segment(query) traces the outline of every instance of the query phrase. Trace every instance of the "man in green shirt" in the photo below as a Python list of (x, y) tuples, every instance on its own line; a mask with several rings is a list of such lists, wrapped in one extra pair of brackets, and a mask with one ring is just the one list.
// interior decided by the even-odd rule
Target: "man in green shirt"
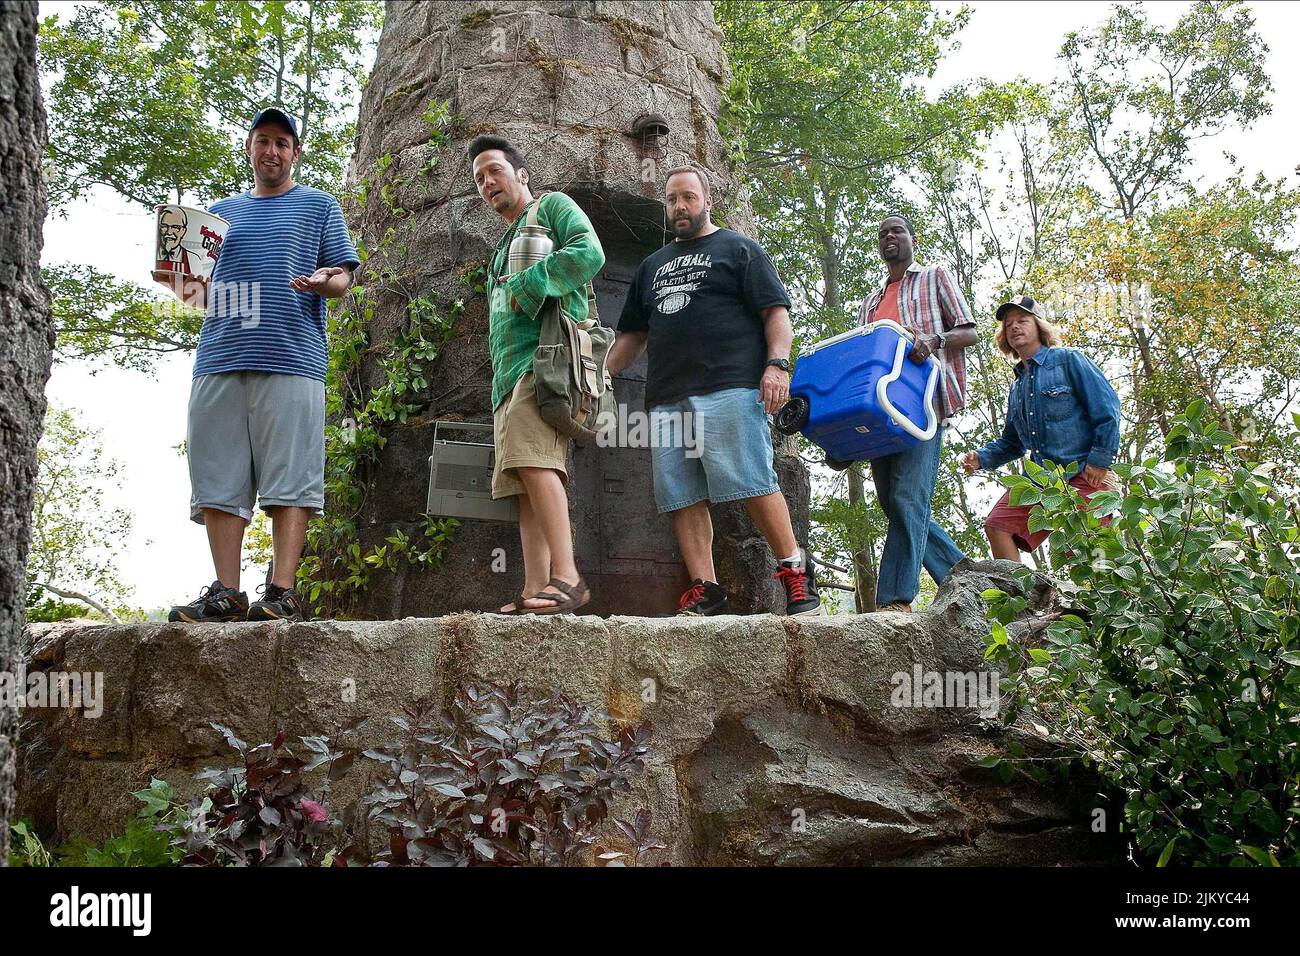
[[(492, 498), (519, 496), (519, 519), (526, 578), (520, 596), (500, 612), (548, 614), (573, 611), (590, 601), (590, 592), (575, 566), (565, 485), (567, 438), (540, 418), (531, 363), (540, 339), (542, 309), (548, 299), (557, 299), (564, 314), (575, 322), (585, 321), (588, 312), (586, 288), (606, 261), (592, 223), (573, 200), (562, 192), (550, 192), (536, 200), (528, 187), (529, 169), (520, 152), (505, 138), (481, 134), (467, 146), (478, 195), (509, 224), (489, 264), (489, 348), (493, 369), (492, 393), (495, 452)], [(554, 248), (545, 258), (513, 276), (508, 274), (508, 249), (532, 204), (537, 203), (537, 222), (548, 230)]]

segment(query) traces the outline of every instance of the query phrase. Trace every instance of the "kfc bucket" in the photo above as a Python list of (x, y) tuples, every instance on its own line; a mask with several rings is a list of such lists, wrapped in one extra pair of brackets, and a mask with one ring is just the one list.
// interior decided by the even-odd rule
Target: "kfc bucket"
[(175, 204), (161, 204), (156, 207), (156, 249), (153, 279), (175, 290), (177, 277), (206, 281), (210, 279), (229, 226), (228, 221), (203, 209)]

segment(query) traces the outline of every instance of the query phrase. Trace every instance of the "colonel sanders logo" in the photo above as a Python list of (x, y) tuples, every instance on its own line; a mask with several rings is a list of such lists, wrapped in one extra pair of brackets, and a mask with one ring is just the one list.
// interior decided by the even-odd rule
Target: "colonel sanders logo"
[(155, 270), (185, 274), (193, 274), (187, 252), (182, 244), (188, 225), (188, 217), (183, 208), (176, 206), (168, 206), (161, 211), (159, 217), (158, 240)]

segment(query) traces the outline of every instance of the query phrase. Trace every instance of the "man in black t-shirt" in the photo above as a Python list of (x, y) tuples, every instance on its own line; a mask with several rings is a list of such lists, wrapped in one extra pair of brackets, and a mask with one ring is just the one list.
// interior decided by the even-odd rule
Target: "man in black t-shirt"
[(779, 561), (776, 574), (787, 593), (787, 614), (818, 614), (821, 606), (811, 559), (796, 541), (786, 503), (773, 468), (773, 450), (767, 415), (779, 409), (789, 395), (790, 301), (770, 259), (753, 240), (710, 222), (711, 195), (705, 174), (688, 165), (669, 171), (665, 184), (665, 204), (676, 239), (641, 263), (629, 289), (607, 366), (613, 376), (624, 369), (649, 347), (645, 402), (650, 418), (655, 496), (659, 513), (669, 513), (692, 583), (679, 602), (679, 615), (715, 615), (729, 612), (726, 592), (715, 579), (709, 503), (742, 500)]

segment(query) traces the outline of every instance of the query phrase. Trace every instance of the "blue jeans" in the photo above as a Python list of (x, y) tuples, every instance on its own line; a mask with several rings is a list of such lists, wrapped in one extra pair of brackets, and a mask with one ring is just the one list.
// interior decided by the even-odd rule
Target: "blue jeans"
[(932, 518), (932, 496), (937, 479), (944, 428), (940, 428), (932, 440), (920, 443), (906, 451), (872, 460), (872, 474), (878, 498), (888, 520), (888, 530), (879, 569), (877, 595), (877, 606), (900, 602), (910, 604), (919, 592), (922, 565), (936, 582), (942, 582), (965, 555)]

